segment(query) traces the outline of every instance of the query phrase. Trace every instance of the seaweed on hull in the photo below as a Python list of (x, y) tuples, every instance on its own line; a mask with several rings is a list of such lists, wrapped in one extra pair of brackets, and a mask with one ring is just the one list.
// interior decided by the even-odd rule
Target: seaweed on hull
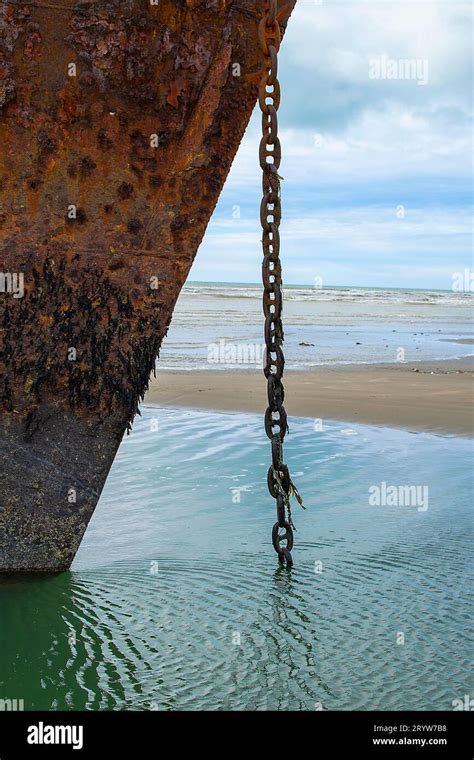
[[(0, 431), (0, 572), (59, 572), (70, 566), (96, 505), (123, 434), (132, 424), (177, 301), (255, 103), (262, 66), (257, 27), (264, 7), (260, 0), (163, 0), (156, 4), (143, 0), (50, 0), (41, 2), (0, 1), (0, 389), (3, 409)], [(284, 5), (283, 29), (296, 0)]]

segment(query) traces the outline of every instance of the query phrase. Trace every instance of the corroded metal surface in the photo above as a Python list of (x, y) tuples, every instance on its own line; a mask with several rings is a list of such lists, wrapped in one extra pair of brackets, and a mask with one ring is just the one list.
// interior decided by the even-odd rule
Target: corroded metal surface
[[(162, 0), (155, 6), (147, 0), (105, 0), (51, 3), (0, 2), (0, 267), (2, 273), (0, 389), (3, 407), (0, 435), (0, 570), (59, 571), (70, 566), (94, 509), (124, 431), (132, 422), (169, 324), (176, 299), (185, 280), (254, 105), (262, 67), (257, 34), (259, 3), (249, 0)], [(11, 284), (23, 277), (24, 293), (14, 293)], [(283, 24), (294, 4), (285, 6)]]
[(276, 512), (277, 520), (272, 529), (272, 543), (280, 561), (289, 567), (293, 565), (291, 551), (294, 539), (290, 499), (292, 494), (303, 507), (301, 497), (290, 476), (289, 470), (283, 459), (283, 446), (288, 427), (287, 415), (284, 404), (285, 393), (282, 380), (285, 362), (283, 351), (284, 334), (282, 316), (283, 305), (282, 268), (280, 257), (281, 185), (279, 171), (282, 153), (278, 130), (278, 114), (281, 92), (278, 77), (278, 53), (281, 42), (281, 31), (278, 16), (278, 0), (265, 0), (264, 6), (265, 12), (259, 24), (259, 39), (265, 66), (259, 86), (259, 104), (262, 115), (262, 136), (259, 152), (263, 194), (260, 210), (263, 255), (262, 268), (265, 352), (264, 373), (267, 380), (268, 405), (264, 419), (265, 431), (271, 443), (272, 460), (267, 477), (269, 493), (276, 501)]

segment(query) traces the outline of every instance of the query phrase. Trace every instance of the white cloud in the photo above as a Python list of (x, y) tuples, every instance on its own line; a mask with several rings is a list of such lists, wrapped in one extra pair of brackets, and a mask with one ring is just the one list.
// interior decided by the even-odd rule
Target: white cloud
[[(282, 224), (287, 282), (312, 282), (317, 266), (325, 269), (325, 281), (334, 284), (382, 284), (396, 276), (402, 285), (449, 288), (452, 269), (469, 265), (470, 220), (466, 205), (472, 169), (469, 163), (471, 144), (471, 6), (466, 2), (384, 1), (298, 0), (281, 51), (282, 106), (279, 121), (282, 146), (283, 202), (284, 214)], [(238, 154), (223, 194), (192, 273), (194, 279), (221, 279), (258, 280), (259, 245), (258, 216), (260, 180), (258, 157), (260, 118), (256, 111)], [(428, 60), (429, 83), (421, 87), (416, 81), (370, 80), (369, 72), (370, 57), (385, 55), (396, 59), (417, 58)], [(403, 223), (395, 217), (395, 208), (401, 203), (407, 209)], [(241, 220), (234, 220), (230, 214), (234, 205), (241, 205)]]

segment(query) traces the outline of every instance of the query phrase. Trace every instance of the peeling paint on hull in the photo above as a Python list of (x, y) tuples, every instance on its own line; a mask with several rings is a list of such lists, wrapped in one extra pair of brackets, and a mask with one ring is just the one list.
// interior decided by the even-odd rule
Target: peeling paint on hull
[[(124, 431), (130, 426), (146, 387), (181, 288), (184, 283), (253, 108), (262, 65), (257, 36), (259, 3), (248, 0), (163, 0), (155, 7), (146, 0), (102, 0), (87, 2), (62, 1), (57, 11), (50, 4), (0, 3), (0, 271), (24, 275), (24, 297), (0, 292), (0, 387), (3, 410), (0, 434), (0, 571), (56, 572), (69, 568), (93, 512)], [(234, 76), (236, 62), (241, 76)]]

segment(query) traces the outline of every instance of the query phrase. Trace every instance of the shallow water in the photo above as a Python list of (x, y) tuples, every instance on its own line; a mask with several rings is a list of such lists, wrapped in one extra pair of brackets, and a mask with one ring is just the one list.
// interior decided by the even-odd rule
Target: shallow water
[[(469, 501), (472, 484), (472, 444), (468, 440), (333, 422), (315, 432), (312, 419), (293, 420), (286, 456), (307, 503), (307, 511), (293, 507), (297, 529), (293, 571), (279, 567), (269, 540), (275, 511), (264, 482), (270, 453), (259, 417), (143, 408), (132, 434), (123, 441), (98, 507), (71, 571), (50, 579), (3, 579), (0, 586), (1, 611), (0, 698), (24, 699), (26, 709), (316, 709), (451, 709), (452, 700), (473, 692), (468, 673), (471, 647), (469, 617), (471, 551)], [(389, 484), (426, 485), (429, 489), (429, 508), (368, 506), (368, 488), (385, 480)], [(240, 489), (240, 503), (233, 503), (236, 488)]]

